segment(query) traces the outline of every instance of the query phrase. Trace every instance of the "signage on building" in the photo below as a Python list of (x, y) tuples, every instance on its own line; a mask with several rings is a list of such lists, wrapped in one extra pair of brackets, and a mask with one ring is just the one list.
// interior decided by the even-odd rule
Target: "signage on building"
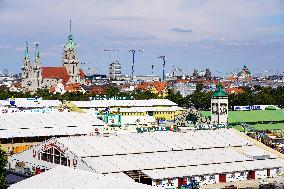
[(233, 109), (235, 111), (243, 111), (258, 110), (265, 110), (266, 108), (270, 106), (276, 108), (274, 109), (278, 109), (279, 108), (273, 105), (251, 105), (251, 106), (249, 105), (247, 106), (234, 106)]
[(42, 147), (42, 151), (45, 151), (53, 147), (63, 154), (65, 154), (66, 149), (62, 149), (61, 147), (56, 144), (56, 142), (54, 143), (44, 144)]
[(98, 95), (94, 97), (93, 96), (92, 100), (130, 100), (134, 98), (131, 97), (123, 97), (113, 96), (115, 97), (109, 96), (100, 96)]
[(140, 127), (136, 128), (137, 132), (139, 133), (148, 132), (163, 131), (174, 131), (174, 128), (169, 126), (161, 126), (157, 127)]

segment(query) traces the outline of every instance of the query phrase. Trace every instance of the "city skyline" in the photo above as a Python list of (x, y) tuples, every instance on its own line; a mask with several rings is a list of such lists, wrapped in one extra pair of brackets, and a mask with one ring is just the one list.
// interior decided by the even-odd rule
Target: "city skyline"
[[(228, 3), (227, 1), (200, 1), (188, 2), (183, 0), (165, 3), (160, 0), (152, 2), (123, 0), (119, 2), (113, 1), (87, 1), (83, 4), (76, 1), (64, 1), (56, 2), (51, 0), (39, 3), (31, 0), (23, 2), (1, 0), (0, 5), (0, 21), (1, 29), (0, 50), (1, 72), (6, 68), (15, 73), (20, 71), (24, 54), (25, 40), (29, 41), (31, 49), (30, 54), (33, 60), (33, 42), (39, 42), (42, 65), (55, 66), (61, 63), (63, 46), (67, 39), (69, 19), (72, 19), (74, 40), (77, 44), (78, 55), (80, 62), (90, 63), (94, 67), (99, 67), (102, 73), (107, 73), (109, 62), (117, 60), (122, 64), (122, 73), (131, 75), (132, 56), (128, 51), (132, 49), (144, 49), (143, 54), (136, 54), (135, 74), (152, 74), (151, 65), (155, 64), (154, 74), (162, 75), (162, 62), (157, 58), (162, 55), (167, 56), (166, 73), (170, 71), (173, 65), (184, 69), (188, 67), (188, 74), (192, 74), (194, 68), (199, 69), (211, 68), (213, 75), (229, 73), (246, 65), (251, 70), (253, 74), (271, 70), (271, 73), (283, 73), (284, 47), (284, 3), (280, 1), (236, 1)], [(105, 52), (104, 49), (119, 49), (119, 52)]]

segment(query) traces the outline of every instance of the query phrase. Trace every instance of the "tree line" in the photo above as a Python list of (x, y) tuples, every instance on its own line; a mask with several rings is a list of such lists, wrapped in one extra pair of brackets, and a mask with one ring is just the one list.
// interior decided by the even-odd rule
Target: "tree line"
[[(247, 87), (243, 87), (243, 92), (234, 94), (228, 94), (229, 107), (231, 110), (233, 106), (237, 106), (258, 105), (276, 105), (281, 108), (284, 108), (284, 87), (281, 86), (276, 88), (255, 86), (254, 88)], [(193, 94), (183, 97), (178, 93), (174, 94), (171, 90), (167, 98), (176, 103), (180, 106), (184, 107), (192, 105), (200, 110), (210, 110), (211, 102), (211, 97), (214, 92), (202, 92), (202, 90), (196, 90)]]
[[(242, 93), (232, 94), (228, 94), (229, 102), (229, 107), (231, 108), (234, 106), (259, 105), (276, 105), (283, 109), (284, 105), (284, 87), (279, 87), (275, 88), (255, 86), (254, 88), (244, 87)], [(93, 97), (97, 96), (96, 94), (89, 92), (84, 93), (80, 92), (67, 92), (63, 94), (55, 93), (57, 94), (50, 94), (48, 90), (39, 90), (33, 94), (20, 92), (12, 92), (7, 89), (0, 89), (0, 99), (4, 100), (13, 97), (18, 98), (41, 97), (47, 100), (54, 100), (83, 101), (88, 100)], [(210, 110), (211, 102), (211, 97), (214, 92), (204, 92), (199, 84), (197, 89), (194, 93), (184, 97), (179, 93), (175, 93), (171, 90), (168, 90), (168, 95), (166, 98), (178, 104), (179, 106), (184, 107), (193, 106), (200, 110)], [(118, 88), (114, 87), (109, 87), (106, 91), (106, 96), (111, 97), (125, 97), (134, 99), (138, 100), (149, 99), (153, 99), (162, 98), (155, 94), (148, 91), (144, 91), (136, 90), (132, 92), (120, 92)]]

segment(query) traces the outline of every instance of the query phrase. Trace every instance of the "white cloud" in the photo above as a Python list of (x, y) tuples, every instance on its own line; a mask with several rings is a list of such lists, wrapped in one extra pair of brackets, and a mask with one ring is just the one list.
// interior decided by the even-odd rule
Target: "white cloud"
[(9, 45), (0, 45), (0, 49), (10, 49), (12, 47)]
[[(148, 1), (144, 0), (122, 0), (118, 1), (110, 0), (87, 0), (83, 2), (76, 0), (47, 0), (37, 4), (37, 1), (31, 0), (20, 2), (16, 0), (9, 0), (8, 7), (0, 12), (0, 25), (6, 24), (13, 29), (22, 29), (28, 33), (32, 32), (45, 31), (49, 33), (61, 31), (67, 32), (67, 19), (72, 18), (74, 25), (76, 31), (88, 34), (111, 35), (117, 35), (128, 34), (131, 36), (139, 35), (146, 36), (150, 35), (157, 36), (156, 40), (172, 42), (191, 41), (197, 41), (207, 39), (215, 40), (222, 37), (233, 40), (243, 40), (256, 39), (265, 35), (274, 28), (270, 26), (262, 26), (257, 20), (264, 17), (283, 13), (283, 5), (282, 1), (272, 1), (268, 0), (250, 1), (245, 0), (233, 1), (222, 0), (208, 1), (191, 1), (185, 0), (167, 1), (167, 3), (163, 0)], [(183, 32), (171, 32), (171, 28), (189, 28), (194, 31), (192, 35), (184, 37)]]

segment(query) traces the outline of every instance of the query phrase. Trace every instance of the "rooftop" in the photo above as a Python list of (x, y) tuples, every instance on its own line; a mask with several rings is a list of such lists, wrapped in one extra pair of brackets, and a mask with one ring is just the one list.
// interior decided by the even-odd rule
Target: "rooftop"
[(97, 188), (106, 189), (110, 188), (123, 189), (147, 189), (153, 187), (146, 185), (134, 182), (134, 181), (124, 179), (111, 176), (102, 175), (91, 172), (75, 169), (70, 168), (62, 166), (58, 166), (48, 171), (32, 177), (20, 182), (15, 184), (10, 187), (10, 189), (35, 189), (42, 188), (40, 189), (62, 188), (69, 189), (73, 188), (80, 189), (90, 189)]

